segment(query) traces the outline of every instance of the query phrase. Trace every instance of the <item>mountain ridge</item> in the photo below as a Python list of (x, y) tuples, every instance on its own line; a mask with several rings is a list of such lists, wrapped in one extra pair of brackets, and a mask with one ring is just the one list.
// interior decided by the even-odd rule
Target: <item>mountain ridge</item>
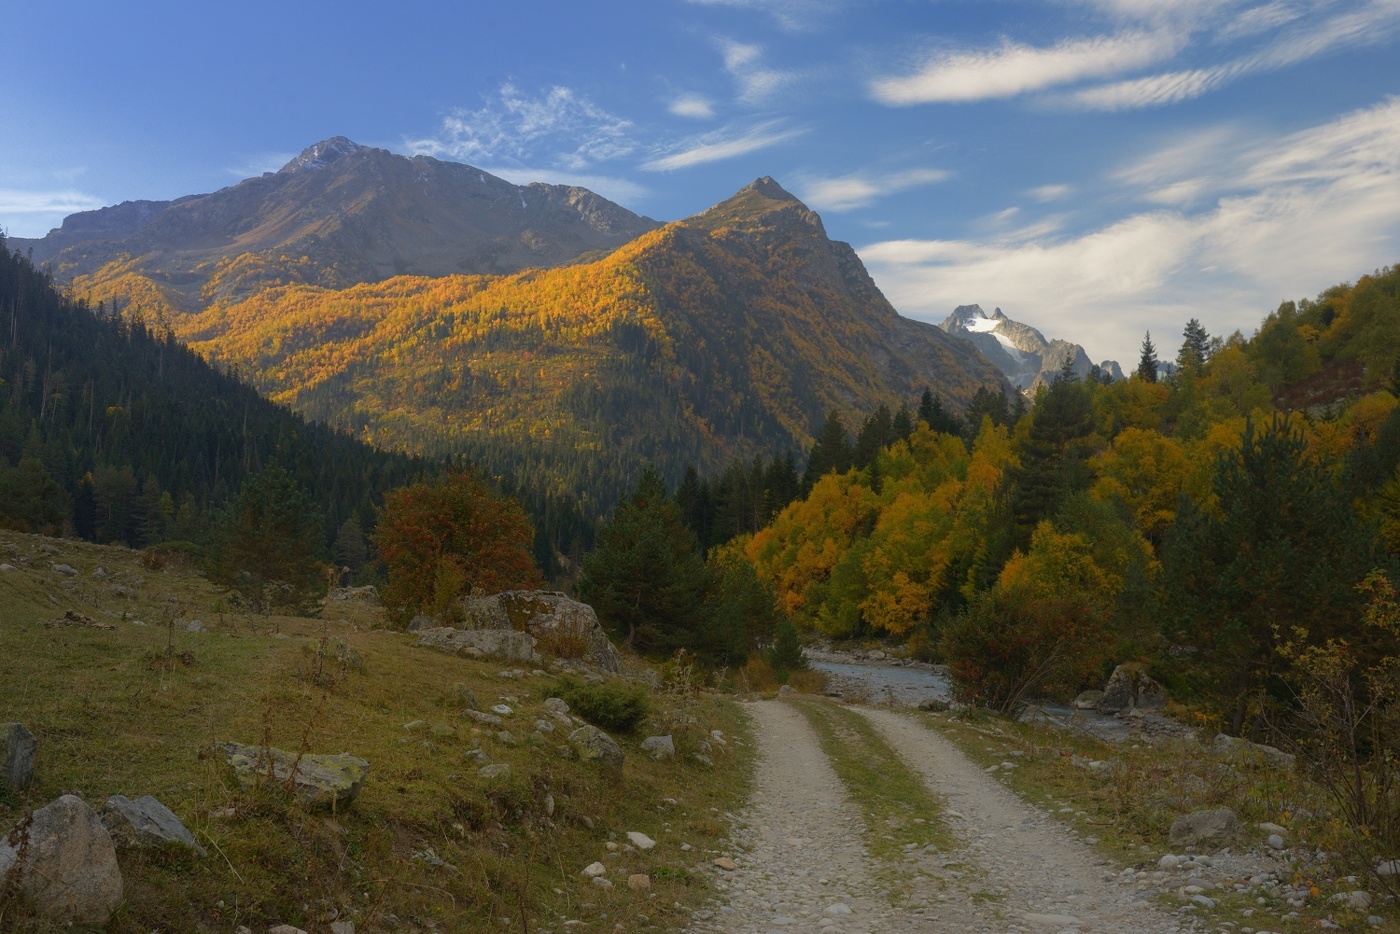
[(1125, 378), (1117, 361), (1107, 360), (1094, 365), (1081, 345), (1062, 339), (1047, 340), (1037, 328), (1011, 319), (998, 307), (989, 315), (977, 304), (959, 306), (938, 326), (945, 332), (973, 344), (1022, 392), (1031, 392), (1051, 381), (1067, 364), (1079, 378), (1085, 378), (1096, 368), (1115, 379)]

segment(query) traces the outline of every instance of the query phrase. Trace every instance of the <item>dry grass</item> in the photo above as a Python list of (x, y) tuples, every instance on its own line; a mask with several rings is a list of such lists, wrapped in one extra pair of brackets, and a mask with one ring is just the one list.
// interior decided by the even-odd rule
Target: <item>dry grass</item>
[[(0, 829), (69, 790), (98, 807), (110, 794), (154, 795), (177, 813), (211, 853), (205, 860), (180, 854), (121, 855), (128, 898), (108, 929), (114, 932), (225, 930), (288, 923), (319, 932), (337, 917), (356, 921), (358, 931), (556, 931), (566, 918), (626, 924), (627, 929), (672, 930), (707, 893), (702, 852), (727, 830), (715, 816), (736, 807), (747, 790), (750, 765), (742, 716), (734, 705), (706, 697), (657, 698), (657, 725), (681, 724), (678, 749), (694, 748), (715, 728), (740, 741), (712, 750), (713, 770), (688, 759), (655, 763), (624, 737), (627, 764), (621, 785), (556, 752), (560, 730), (547, 745), (524, 741), (543, 712), (543, 678), (501, 679), (505, 663), (468, 660), (415, 648), (411, 636), (367, 628), (376, 613), (363, 605), (332, 604), (324, 620), (230, 615), (225, 598), (200, 577), (178, 567), (144, 568), (135, 552), (0, 533), (0, 559), (18, 568), (0, 576), (0, 712), (31, 727), (40, 739), (34, 785), (0, 800)], [(232, 781), (213, 745), (226, 739), (315, 752), (350, 752), (371, 762), (371, 774), (354, 806), (334, 815), (307, 811), (272, 793), (242, 793)], [(512, 746), (463, 716), (459, 685), (467, 685), (485, 707), (505, 700), (518, 710), (505, 727), (522, 740)], [(651, 852), (609, 855), (604, 844), (632, 829), (647, 833), (660, 844)], [(465, 753), (474, 748), (512, 767), (510, 777), (485, 781)], [(70, 609), (116, 628), (44, 628), (43, 622)], [(14, 903), (0, 907), (0, 929), (46, 930)], [(578, 873), (593, 860), (604, 860), (616, 888), (599, 890)], [(340, 640), (362, 660), (360, 668), (340, 664), (326, 640)], [(624, 882), (631, 871), (652, 876), (650, 892), (630, 892)], [(210, 632), (188, 634), (166, 624), (197, 617)], [(65, 578), (48, 565), (71, 564), (79, 575)], [(40, 543), (61, 549), (55, 556), (38, 552)]]

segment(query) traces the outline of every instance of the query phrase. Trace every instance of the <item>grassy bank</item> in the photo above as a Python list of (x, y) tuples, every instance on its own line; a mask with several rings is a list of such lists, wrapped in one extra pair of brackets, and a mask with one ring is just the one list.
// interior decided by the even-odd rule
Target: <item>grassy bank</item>
[[(132, 551), (0, 533), (0, 591), (0, 720), (25, 722), (40, 739), (35, 779), (29, 790), (0, 796), (0, 832), (64, 792), (77, 792), (96, 808), (111, 794), (154, 795), (181, 817), (210, 855), (121, 853), (127, 899), (108, 928), (115, 932), (228, 930), (288, 923), (316, 933), (335, 920), (354, 920), (358, 931), (559, 931), (566, 919), (636, 929), (673, 930), (708, 893), (704, 854), (724, 833), (723, 811), (735, 808), (747, 792), (751, 765), (742, 714), (728, 701), (682, 694), (653, 694), (651, 719), (630, 736), (617, 736), (628, 757), (620, 783), (557, 751), (564, 729), (533, 739), (555, 676), (500, 677), (508, 663), (470, 660), (416, 648), (410, 636), (374, 628), (378, 610), (361, 604), (329, 605), (325, 618), (251, 617), (228, 612), (228, 600), (191, 569), (151, 561)], [(370, 761), (371, 773), (354, 805), (333, 815), (304, 809), (274, 792), (244, 792), (233, 782), (215, 745), (230, 740), (309, 752), (350, 753)], [(462, 716), (468, 693), (484, 708), (504, 702), (515, 710), (502, 726), (513, 738)], [(680, 756), (656, 763), (638, 748), (649, 733), (672, 733)], [(0, 907), (0, 928), (45, 929), (14, 900)], [(692, 758), (711, 729), (722, 729), (732, 742), (708, 750), (713, 767)], [(511, 767), (508, 776), (484, 780), (473, 751)], [(612, 888), (595, 886), (579, 872), (595, 860), (604, 862)], [(646, 853), (625, 847), (627, 831), (644, 832), (658, 844)], [(650, 888), (629, 890), (629, 874), (646, 874)], [(206, 632), (188, 632), (174, 622), (197, 620)]]

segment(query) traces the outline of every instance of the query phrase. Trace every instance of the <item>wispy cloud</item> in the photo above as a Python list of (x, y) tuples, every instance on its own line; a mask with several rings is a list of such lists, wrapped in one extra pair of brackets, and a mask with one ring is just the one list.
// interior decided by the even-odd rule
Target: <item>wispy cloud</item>
[(628, 155), (635, 150), (632, 122), (607, 112), (570, 88), (555, 85), (539, 95), (529, 95), (508, 82), (480, 110), (458, 109), (444, 118), (436, 135), (404, 141), (410, 153), (447, 157), (468, 162), (542, 164), (564, 171), (579, 172), (598, 163)]
[(241, 163), (229, 166), (224, 169), (225, 173), (235, 178), (242, 179), (259, 176), (267, 172), (276, 172), (297, 156), (297, 152), (267, 152), (254, 154), (245, 158)]
[(482, 170), (518, 185), (538, 183), (586, 188), (624, 206), (630, 206), (651, 196), (652, 190), (627, 178), (599, 174), (575, 173), (544, 167), (516, 166), (501, 166)]
[(876, 174), (855, 174), (831, 178), (809, 178), (801, 181), (801, 198), (809, 205), (819, 210), (841, 212), (863, 207), (882, 197), (904, 190), (945, 181), (952, 173), (935, 169), (917, 169), (903, 172)]
[(0, 188), (0, 216), (12, 214), (67, 214), (98, 209), (105, 206), (105, 202), (96, 196), (73, 190), (41, 191)]
[(1047, 184), (1030, 189), (1027, 193), (1035, 200), (1041, 202), (1049, 202), (1063, 199), (1072, 193), (1072, 187), (1066, 184)]
[(715, 116), (713, 104), (709, 99), (702, 95), (694, 93), (689, 93), (681, 95), (673, 100), (668, 107), (669, 112), (677, 116), (695, 119), (709, 119)]
[(687, 0), (693, 4), (707, 6), (722, 6), (743, 9), (768, 15), (786, 32), (804, 32), (817, 30), (823, 26), (830, 16), (846, 5), (840, 0)]
[(766, 66), (763, 59), (764, 51), (761, 45), (743, 43), (723, 38), (719, 43), (725, 69), (736, 82), (739, 100), (745, 104), (754, 105), (766, 102), (780, 91), (796, 82), (801, 76), (799, 72), (778, 70)]
[(967, 102), (995, 98), (1011, 97), (1090, 78), (1099, 78), (1162, 61), (1178, 51), (1179, 39), (1168, 33), (1129, 32), (1119, 35), (1067, 40), (1043, 49), (1006, 40), (995, 49), (947, 52), (934, 55), (911, 75), (878, 79), (869, 86), (874, 99), (889, 105), (898, 106), (937, 102)]
[(674, 147), (676, 151), (666, 153), (643, 163), (641, 168), (648, 171), (669, 171), (736, 157), (788, 141), (806, 133), (805, 129), (787, 126), (784, 121), (765, 121), (740, 132), (728, 127), (715, 132), (688, 139)]
[(1199, 317), (1213, 332), (1251, 331), (1276, 300), (1313, 294), (1345, 275), (1395, 261), (1389, 252), (1400, 224), (1400, 97), (1292, 135), (1249, 138), (1237, 130), (1208, 133), (1145, 159), (1115, 176), (1123, 192), (1148, 204), (1172, 204), (1167, 208), (1148, 208), (1097, 229), (1077, 233), (1016, 231), (963, 240), (892, 240), (869, 245), (860, 251), (881, 286), (903, 312), (940, 321), (953, 306), (973, 302), (996, 304), (1054, 336), (1066, 336), (1085, 344), (1092, 355), (1130, 358), (1144, 330), (1173, 335), (1189, 317)]
[(1357, 9), (1333, 14), (1315, 22), (1309, 13), (1323, 14), (1298, 4), (1272, 3), (1245, 10), (1213, 35), (1218, 40), (1263, 36), (1262, 45), (1227, 61), (1081, 89), (1061, 98), (1062, 102), (1081, 109), (1112, 111), (1170, 105), (1215, 91), (1245, 76), (1279, 70), (1332, 52), (1386, 42), (1400, 29), (1400, 0), (1373, 0)]

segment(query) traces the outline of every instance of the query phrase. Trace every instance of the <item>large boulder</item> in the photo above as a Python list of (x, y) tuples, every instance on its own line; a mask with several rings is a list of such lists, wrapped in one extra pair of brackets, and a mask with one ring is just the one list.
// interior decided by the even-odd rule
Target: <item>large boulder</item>
[(1169, 834), (1169, 843), (1175, 847), (1193, 846), (1215, 848), (1228, 846), (1235, 842), (1240, 826), (1236, 814), (1228, 808), (1201, 810), (1176, 818), (1172, 823)]
[(457, 654), (495, 658), (536, 664), (541, 660), (535, 649), (535, 640), (529, 633), (506, 630), (476, 629), (457, 629), (449, 627), (437, 627), (420, 631), (417, 645)]
[(206, 852), (176, 815), (154, 797), (147, 795), (133, 801), (121, 795), (112, 795), (99, 811), (99, 816), (118, 849), (158, 849), (168, 847), (184, 847), (206, 856)]
[(239, 783), (245, 790), (264, 784), (274, 783), (285, 787), (306, 806), (336, 809), (347, 806), (354, 800), (370, 767), (365, 760), (343, 753), (337, 755), (319, 754), (296, 754), (270, 747), (249, 746), (233, 742), (227, 742), (220, 745)]
[(584, 761), (598, 761), (605, 771), (616, 779), (620, 779), (623, 771), (624, 753), (618, 744), (605, 732), (591, 725), (586, 725), (571, 732), (568, 738)]
[(557, 592), (539, 591), (509, 591), (490, 596), (463, 598), (460, 603), (467, 626), (476, 629), (510, 630), (526, 632), (533, 636), (540, 651), (555, 658), (580, 659), (595, 667), (614, 673), (620, 671), (621, 657), (604, 632), (592, 607)]
[(21, 790), (27, 788), (31, 782), (37, 742), (32, 732), (20, 722), (0, 723), (0, 787), (8, 787), (15, 790)]
[(1096, 704), (1096, 709), (1106, 714), (1128, 709), (1159, 710), (1165, 706), (1166, 697), (1164, 688), (1146, 673), (1140, 664), (1126, 663), (1116, 667), (1104, 688), (1103, 695)]
[(123, 899), (123, 884), (112, 840), (98, 816), (80, 797), (66, 795), (36, 811), (0, 841), (0, 880), (11, 880), (40, 916), (57, 921), (104, 926)]

